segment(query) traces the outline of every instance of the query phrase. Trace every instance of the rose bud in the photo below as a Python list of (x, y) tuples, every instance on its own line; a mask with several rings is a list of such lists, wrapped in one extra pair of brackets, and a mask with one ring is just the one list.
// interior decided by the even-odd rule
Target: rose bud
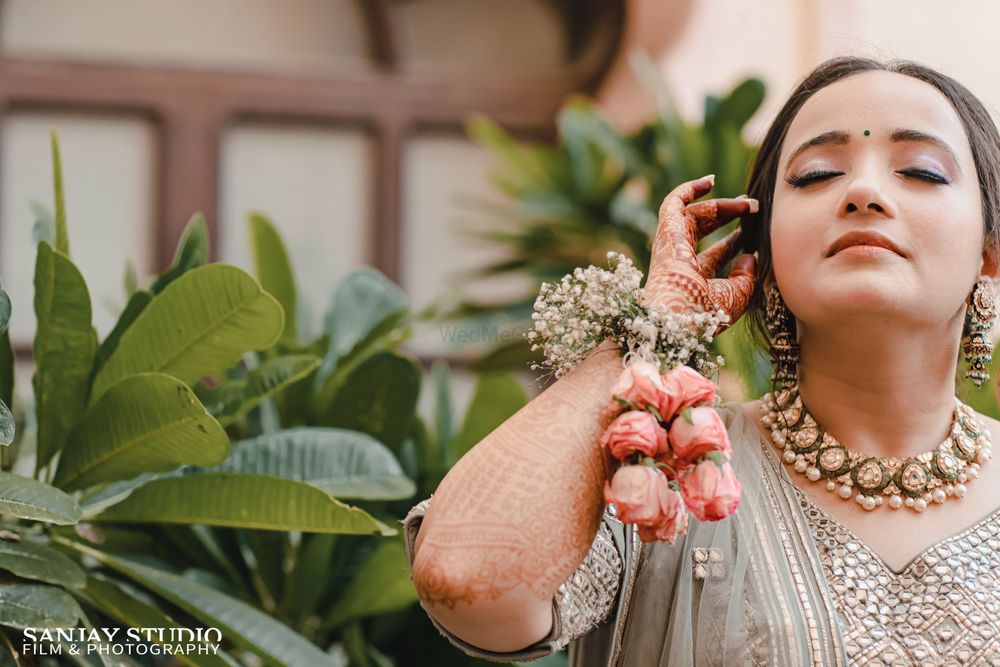
[(720, 452), (727, 458), (731, 458), (732, 450), (726, 427), (714, 408), (710, 407), (693, 407), (689, 412), (690, 421), (683, 415), (678, 416), (671, 424), (669, 432), (670, 447), (677, 458), (693, 463), (697, 458), (709, 452), (716, 451)]
[(608, 426), (601, 439), (601, 444), (608, 448), (612, 456), (622, 461), (634, 453), (638, 452), (651, 457), (668, 450), (667, 431), (661, 427), (655, 416), (651, 412), (633, 410), (622, 413)]
[(635, 362), (626, 367), (610, 390), (612, 396), (619, 396), (631, 402), (636, 408), (641, 409), (649, 405), (657, 406), (666, 389), (657, 365), (649, 362)]
[(672, 491), (665, 476), (654, 467), (643, 465), (626, 465), (619, 468), (614, 474), (610, 483), (605, 481), (605, 501), (616, 506), (619, 520), (625, 523), (650, 526), (658, 524), (673, 513), (665, 513), (663, 507), (671, 502), (668, 496)]
[[(714, 405), (717, 395), (717, 388), (712, 382), (690, 367), (684, 364), (673, 369), (663, 376), (663, 383), (666, 387), (666, 393), (673, 397), (673, 402), (670, 406), (670, 416), (680, 412), (683, 408), (704, 405)], [(664, 420), (669, 421), (670, 417), (661, 411)]]
[(739, 505), (741, 494), (741, 486), (728, 462), (724, 463), (721, 469), (712, 460), (704, 460), (679, 479), (685, 503), (695, 517), (702, 521), (712, 521), (719, 520), (734, 513)]
[(642, 542), (664, 541), (673, 545), (677, 537), (686, 533), (688, 526), (688, 514), (682, 495), (670, 488), (666, 493), (661, 493), (659, 498), (664, 519), (658, 524), (648, 526), (638, 525), (638, 532)]

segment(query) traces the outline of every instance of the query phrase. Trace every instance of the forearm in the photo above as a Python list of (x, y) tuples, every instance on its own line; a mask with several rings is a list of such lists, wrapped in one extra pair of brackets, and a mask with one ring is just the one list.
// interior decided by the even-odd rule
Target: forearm
[(456, 621), (464, 621), (467, 641), (474, 641), (477, 615), (495, 624), (509, 616), (511, 637), (521, 636), (517, 625), (547, 623), (551, 601), (560, 584), (580, 565), (594, 538), (602, 513), (606, 460), (598, 442), (609, 411), (609, 390), (622, 371), (621, 357), (612, 341), (606, 340), (584, 361), (488, 435), (454, 466), (439, 486), (418, 535), (413, 571), (415, 582), (423, 602), (447, 627), (460, 634)]

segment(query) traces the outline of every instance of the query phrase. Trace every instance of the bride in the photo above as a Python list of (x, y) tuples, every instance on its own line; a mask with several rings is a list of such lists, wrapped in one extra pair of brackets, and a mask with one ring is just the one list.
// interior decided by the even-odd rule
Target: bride
[[(473, 655), (501, 661), (534, 659), (569, 645), (572, 665), (865, 665), (996, 664), (1000, 661), (1000, 470), (987, 461), (1000, 424), (955, 399), (959, 357), (965, 354), (973, 380), (984, 381), (1000, 253), (1000, 138), (983, 104), (957, 81), (919, 64), (844, 57), (821, 63), (792, 93), (765, 136), (750, 178), (747, 197), (696, 201), (712, 187), (712, 177), (682, 184), (663, 200), (643, 299), (679, 311), (725, 309), (733, 322), (745, 313), (772, 353), (775, 387), (760, 400), (716, 407), (726, 425), (744, 495), (736, 514), (715, 522), (694, 520), (678, 543), (640, 543), (633, 528), (619, 523), (602, 495), (607, 465), (599, 443), (601, 414), (623, 362), (610, 340), (481, 441), (450, 471), (432, 498), (417, 505), (405, 521), (413, 578), (424, 608), (449, 640)], [(738, 216), (740, 228), (696, 257), (696, 240)], [(714, 276), (740, 250), (725, 279)]]

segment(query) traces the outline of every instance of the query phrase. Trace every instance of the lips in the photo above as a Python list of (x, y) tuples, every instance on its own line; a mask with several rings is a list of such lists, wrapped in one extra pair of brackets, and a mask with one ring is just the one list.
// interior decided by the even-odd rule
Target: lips
[(855, 230), (847, 233), (838, 238), (830, 247), (826, 256), (831, 257), (841, 250), (849, 247), (861, 245), (866, 246), (873, 246), (887, 249), (903, 257), (906, 257), (905, 253), (889, 238), (875, 231), (863, 230)]

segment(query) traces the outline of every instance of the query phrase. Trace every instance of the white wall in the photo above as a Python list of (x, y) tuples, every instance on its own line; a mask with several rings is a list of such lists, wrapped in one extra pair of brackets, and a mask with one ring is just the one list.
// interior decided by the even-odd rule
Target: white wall
[[(749, 74), (764, 79), (769, 93), (761, 110), (747, 126), (747, 140), (759, 142), (768, 124), (797, 82), (824, 59), (854, 53), (883, 59), (902, 58), (922, 62), (956, 78), (981, 99), (996, 117), (1000, 98), (1000, 79), (996, 75), (996, 26), (1000, 20), (1000, 4), (989, 0), (958, 0), (948, 3), (931, 0), (712, 0), (695, 0), (682, 36), (657, 56), (660, 73), (683, 115), (693, 121), (702, 117), (705, 94), (725, 92)], [(629, 105), (649, 105), (633, 90), (627, 104), (620, 99), (607, 101), (613, 111)]]

